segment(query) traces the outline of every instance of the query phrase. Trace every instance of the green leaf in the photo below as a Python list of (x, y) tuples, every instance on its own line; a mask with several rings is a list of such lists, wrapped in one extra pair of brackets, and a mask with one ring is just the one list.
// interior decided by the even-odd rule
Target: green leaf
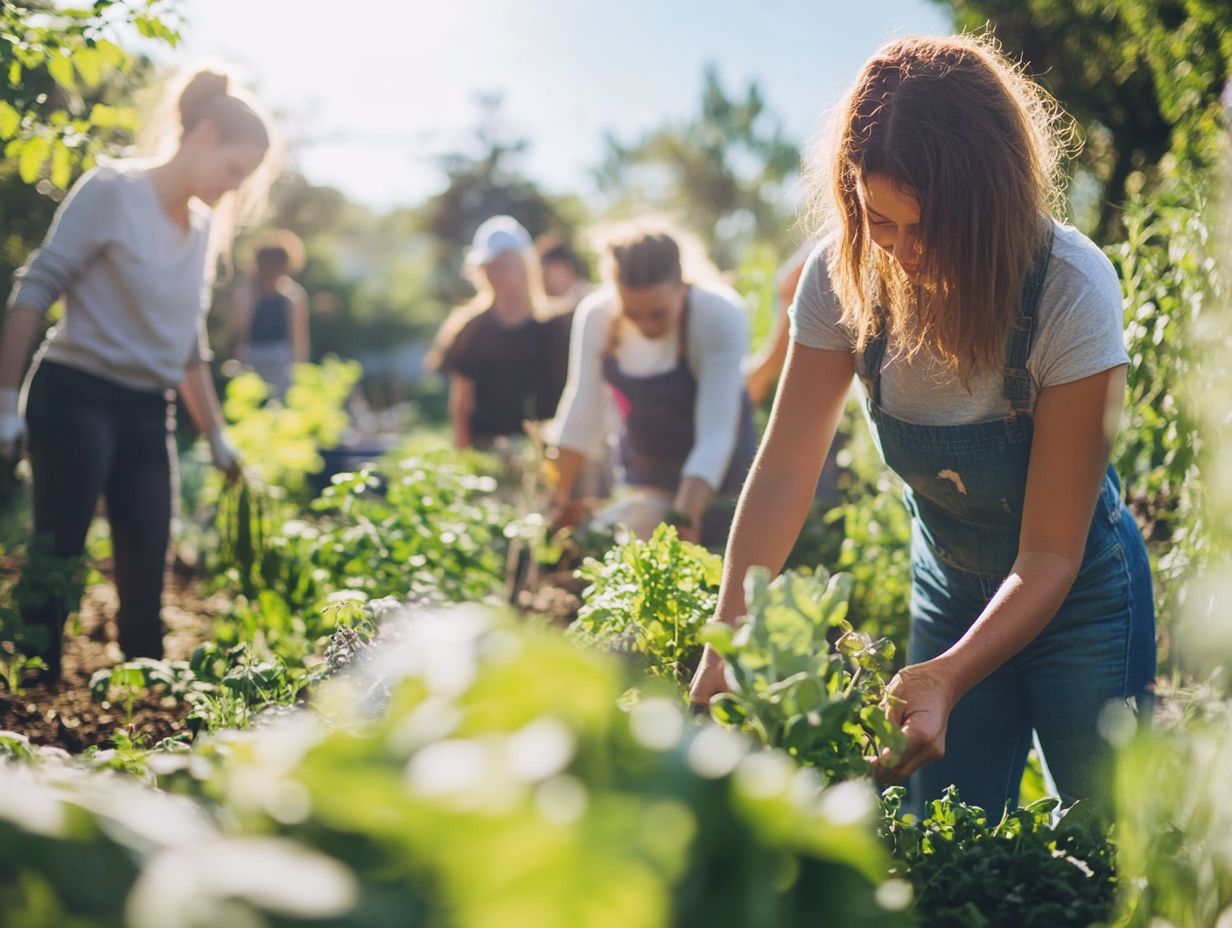
[(72, 63), (85, 86), (89, 88), (96, 87), (102, 80), (102, 66), (101, 57), (93, 48), (85, 47), (79, 47), (72, 56)]
[(19, 175), (24, 183), (31, 184), (38, 180), (43, 166), (47, 159), (50, 152), (50, 141), (44, 136), (35, 136), (22, 142), (18, 159), (18, 165)]
[(734, 653), (732, 641), (735, 631), (733, 627), (724, 622), (711, 622), (704, 625), (699, 632), (699, 640), (704, 644), (708, 644), (723, 657)]
[(710, 712), (715, 721), (728, 726), (737, 727), (741, 726), (747, 718), (747, 710), (744, 704), (730, 693), (724, 693), (714, 696), (710, 703)]
[(173, 47), (177, 45), (180, 39), (180, 34), (158, 17), (150, 14), (139, 14), (133, 18), (134, 25), (143, 37), (160, 40)]
[(56, 83), (65, 89), (71, 91), (77, 88), (72, 62), (66, 55), (56, 52), (49, 56), (47, 63), (48, 72)]
[(61, 189), (68, 189), (71, 179), (71, 152), (61, 139), (56, 139), (52, 145), (51, 156), (50, 179), (53, 185)]
[(124, 128), (129, 129), (134, 128), (135, 114), (130, 108), (123, 108), (102, 104), (95, 104), (90, 111), (89, 122), (99, 128)]
[(15, 136), (20, 128), (21, 122), (21, 115), (19, 111), (5, 101), (0, 101), (0, 140), (6, 140)]
[(96, 41), (93, 50), (98, 59), (101, 68), (107, 70), (124, 68), (128, 61), (128, 55), (121, 47), (112, 42), (100, 39)]

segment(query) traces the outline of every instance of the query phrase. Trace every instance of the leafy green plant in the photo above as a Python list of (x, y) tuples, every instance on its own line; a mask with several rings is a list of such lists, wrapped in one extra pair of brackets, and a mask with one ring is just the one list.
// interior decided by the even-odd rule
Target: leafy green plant
[(11, 695), (20, 696), (24, 694), (24, 679), (26, 672), (34, 670), (47, 670), (49, 665), (40, 657), (27, 655), (16, 649), (12, 642), (0, 643), (0, 677)]
[(829, 783), (870, 775), (867, 758), (879, 755), (883, 747), (901, 750), (901, 734), (888, 720), (882, 707), (895, 647), (887, 639), (876, 641), (856, 630), (845, 620), (853, 581), (846, 575), (787, 573), (771, 581), (768, 572), (759, 568), (750, 570), (745, 586), (749, 614), (739, 628), (712, 623), (702, 635), (726, 661), (734, 687), (711, 700), (711, 713), (720, 723), (750, 732), (764, 744), (783, 750), (806, 766), (817, 769)]
[(884, 794), (881, 834), (894, 857), (891, 875), (909, 882), (914, 889), (915, 911), (920, 925), (930, 928), (961, 928), (978, 925), (1008, 925), (1039, 928), (1104, 924), (1111, 914), (1116, 884), (1113, 848), (1099, 828), (1086, 818), (1083, 805), (1074, 806), (1054, 825), (1051, 820), (1060, 801), (1050, 797), (1004, 814), (996, 823), (990, 823), (983, 809), (962, 803), (952, 786), (941, 799), (933, 801), (924, 820), (900, 816), (904, 788), (894, 786)]
[(225, 488), (220, 496), (216, 521), (219, 539), (219, 546), (216, 564), (238, 588), (238, 592), (250, 599), (255, 599), (263, 589), (276, 588), (287, 590), (296, 588), (303, 577), (288, 578), (281, 575), (286, 568), (297, 566), (294, 558), (280, 558), (281, 549), (274, 541), (270, 514), (271, 502), (263, 491), (248, 480), (242, 478)]
[(361, 376), (361, 368), (357, 363), (330, 358), (320, 365), (300, 364), (294, 367), (292, 384), (283, 400), (270, 399), (267, 385), (253, 372), (241, 374), (228, 382), (223, 410), (230, 425), (229, 435), (243, 457), (245, 465), (265, 486), (277, 488), (289, 498), (306, 501), (309, 475), (319, 472), (324, 465), (319, 451), (337, 446), (350, 422), (344, 404)]
[(1219, 429), (1218, 419), (1201, 422), (1203, 399), (1226, 367), (1227, 331), (1219, 331), (1217, 312), (1226, 300), (1226, 267), (1218, 259), (1218, 237), (1209, 226), (1206, 184), (1182, 170), (1171, 182), (1148, 198), (1136, 197), (1124, 211), (1125, 241), (1106, 249), (1121, 276), (1129, 357), (1127, 412), (1113, 456), (1130, 504), (1151, 544), (1157, 611), (1167, 632), (1184, 607), (1189, 579), (1200, 570), (1210, 551), (1209, 539), (1219, 531), (1206, 518), (1206, 471), (1218, 472), (1218, 454), (1208, 452), (1207, 443)]
[(140, 658), (97, 671), (92, 675), (89, 685), (92, 697), (97, 701), (112, 698), (119, 690), (129, 689), (149, 695), (168, 695), (178, 700), (191, 700), (193, 694), (208, 689), (209, 684), (197, 675), (192, 662), (145, 658)]
[(702, 652), (701, 628), (714, 614), (721, 571), (721, 558), (696, 545), (680, 540), (673, 526), (660, 525), (647, 542), (633, 539), (608, 551), (601, 562), (587, 559), (577, 574), (590, 584), (582, 594), (583, 604), (569, 632), (576, 640), (609, 649), (637, 652), (645, 657), (652, 673), (686, 683), (696, 666)]
[(5, 760), (31, 762), (35, 759), (36, 755), (26, 735), (16, 732), (4, 730), (0, 730), (0, 759)]
[(319, 517), (315, 528), (304, 529), (312, 537), (314, 566), (326, 572), (333, 589), (361, 590), (371, 598), (436, 596), (448, 601), (478, 600), (493, 594), (503, 580), (505, 542), (502, 527), (510, 515), (494, 496), (495, 482), (489, 477), (477, 475), (446, 453), (406, 459), (378, 472), (369, 470), (337, 475), (312, 507)]
[(224, 646), (250, 641), (292, 662), (301, 661), (340, 624), (339, 597), (353, 597), (361, 602), (386, 598), (453, 601), (481, 599), (494, 593), (503, 581), (505, 539), (501, 527), (507, 520), (507, 510), (494, 496), (495, 482), (446, 451), (382, 463), (380, 469), (335, 475), (308, 517), (275, 522), (272, 516), (280, 507), (252, 483), (238, 482), (220, 498), (218, 522), (220, 542), (216, 564), (230, 588), (240, 593), (231, 611), (216, 627), (215, 635)]

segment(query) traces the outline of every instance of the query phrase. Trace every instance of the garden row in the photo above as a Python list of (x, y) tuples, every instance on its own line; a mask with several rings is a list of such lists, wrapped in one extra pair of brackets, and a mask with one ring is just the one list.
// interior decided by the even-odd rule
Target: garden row
[[(285, 407), (265, 403), (259, 384), (238, 380), (227, 401), (249, 461), (261, 461), (265, 482), (220, 489), (186, 480), (194, 505), (217, 514), (197, 543), (230, 607), (188, 660), (125, 663), (96, 674), (91, 689), (127, 720), (145, 700), (172, 700), (188, 711), (194, 733), (149, 745), (121, 725), (108, 748), (74, 757), (5, 732), (0, 744), (0, 914), (13, 925), (801, 925), (1215, 925), (1232, 904), (1232, 803), (1226, 795), (1231, 707), (1219, 672), (1172, 683), (1154, 735), (1108, 727), (1121, 752), (1114, 821), (1096, 821), (1080, 805), (1055, 823), (1051, 800), (991, 816), (948, 795), (921, 821), (900, 814), (900, 791), (875, 792), (865, 758), (898, 740), (881, 707), (906, 617), (905, 515), (858, 434), (851, 437), (850, 490), (818, 548), (797, 550), (794, 570), (775, 580), (754, 572), (746, 584), (748, 619), (739, 630), (710, 627), (720, 561), (662, 528), (650, 541), (595, 546), (577, 573), (585, 588), (574, 621), (501, 607), (508, 545), (528, 543), (547, 569), (565, 553), (547, 541), (517, 479), (503, 483), (483, 458), (410, 447), (313, 495), (303, 477), (316, 468), (315, 446), (330, 444), (350, 371), (305, 368)], [(1173, 357), (1157, 327), (1183, 324), (1199, 289), (1175, 249), (1181, 212), (1161, 209), (1118, 260), (1155, 309), (1133, 302), (1137, 370), (1131, 426), (1118, 457), (1134, 474), (1139, 509), (1161, 539), (1162, 605), (1178, 608), (1200, 550), (1201, 504), (1186, 436), (1150, 426), (1151, 405), (1191, 356)], [(704, 721), (687, 712), (684, 688), (706, 641), (727, 657), (735, 685)]]

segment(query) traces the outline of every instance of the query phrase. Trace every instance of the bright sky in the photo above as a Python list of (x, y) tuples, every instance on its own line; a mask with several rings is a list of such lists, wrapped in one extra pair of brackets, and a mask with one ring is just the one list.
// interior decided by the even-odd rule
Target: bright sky
[(950, 32), (950, 19), (943, 5), (925, 0), (557, 0), (309, 0), (184, 0), (185, 43), (162, 60), (185, 65), (213, 55), (237, 63), (265, 104), (282, 116), (293, 147), (293, 163), (315, 182), (337, 186), (356, 199), (378, 208), (417, 203), (444, 185), (433, 156), (453, 149), (477, 120), (476, 95), (493, 91), (503, 94), (505, 125), (532, 143), (521, 167), (549, 192), (594, 192), (590, 171), (601, 160), (605, 131), (627, 141), (670, 119), (684, 119), (698, 110), (704, 63), (714, 61), (729, 93), (757, 78), (770, 107), (791, 137), (802, 140), (815, 130), (820, 114), (852, 80), (864, 59), (886, 39), (904, 34)]

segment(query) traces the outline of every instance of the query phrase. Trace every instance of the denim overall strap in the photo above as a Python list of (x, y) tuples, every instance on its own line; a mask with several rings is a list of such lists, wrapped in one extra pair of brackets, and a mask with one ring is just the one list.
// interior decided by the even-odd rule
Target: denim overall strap
[(1032, 388), (1030, 375), (1026, 367), (1032, 343), (1040, 298), (1046, 273), (1050, 260), (1055, 232), (1050, 223), (1045, 244), (1039, 251), (1032, 269), (1024, 283), (1019, 310), (1010, 327), (1005, 354), (1004, 385), (1004, 396), (1009, 401), (1014, 416), (1029, 416), (1031, 412)]
[[(1044, 245), (1037, 253), (1033, 266), (1024, 283), (1018, 312), (1011, 324), (1007, 337), (1004, 374), (1004, 395), (1010, 403), (1013, 416), (1030, 416), (1032, 393), (1030, 376), (1026, 366), (1032, 345), (1040, 298), (1053, 247), (1055, 232), (1050, 223)], [(887, 321), (883, 310), (878, 307), (879, 331), (867, 344), (862, 354), (861, 377), (869, 388), (869, 397), (876, 406), (881, 407), (881, 370), (887, 345)]]
[(888, 321), (882, 308), (878, 306), (877, 311), (879, 330), (866, 345), (862, 353), (862, 368), (861, 377), (868, 389), (869, 398), (873, 404), (879, 407), (881, 403), (881, 370), (887, 346), (888, 332)]

